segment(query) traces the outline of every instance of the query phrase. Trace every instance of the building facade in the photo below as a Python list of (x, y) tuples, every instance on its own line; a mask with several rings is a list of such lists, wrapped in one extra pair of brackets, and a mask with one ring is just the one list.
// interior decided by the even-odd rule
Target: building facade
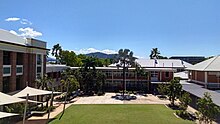
[(187, 68), (187, 69), (189, 72), (189, 81), (202, 85), (206, 88), (211, 89), (220, 89), (220, 56), (217, 56), (210, 59), (204, 61), (195, 65), (190, 68)]
[[(145, 74), (139, 75), (135, 70), (135, 68), (129, 68), (126, 70), (125, 77), (126, 90), (137, 90), (153, 91), (154, 88), (155, 90), (158, 84), (168, 82), (174, 78), (174, 72), (185, 70), (185, 68), (191, 66), (191, 64), (189, 64), (180, 60), (157, 60), (157, 64), (155, 64), (155, 60), (147, 59), (138, 59), (137, 62), (142, 67)], [(118, 91), (123, 89), (122, 85), (123, 79), (123, 69), (116, 66), (116, 64), (113, 64), (108, 67), (96, 67), (96, 70), (102, 72), (106, 75), (106, 79), (105, 86), (106, 91)], [(69, 67), (64, 65), (60, 65), (48, 64), (46, 73), (47, 72), (48, 76), (53, 78), (57, 80), (59, 80), (60, 76), (60, 73), (64, 70), (68, 68), (70, 68), (73, 70), (79, 69), (79, 67)]]
[(26, 86), (30, 86), (34, 87), (35, 85), (35, 79), (44, 75), (46, 71), (46, 42), (45, 42), (31, 38), (23, 38), (15, 35), (9, 32), (4, 30), (0, 30), (0, 91), (6, 93), (11, 92), (22, 89)]

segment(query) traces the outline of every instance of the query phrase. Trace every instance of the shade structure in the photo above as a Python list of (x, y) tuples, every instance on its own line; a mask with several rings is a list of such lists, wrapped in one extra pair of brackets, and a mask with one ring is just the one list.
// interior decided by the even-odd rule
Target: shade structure
[(25, 100), (26, 99), (16, 98), (18, 97), (8, 95), (1, 92), (0, 93), (0, 105), (13, 104), (13, 103), (24, 102)]
[[(42, 90), (30, 87), (27, 86), (27, 87), (22, 90), (19, 92), (13, 95), (13, 96), (18, 97), (26, 97), (28, 93), (29, 95), (30, 96), (34, 96), (47, 95), (52, 94), (52, 91)], [(60, 92), (54, 92), (54, 94), (60, 94)]]
[(12, 113), (0, 112), (0, 119), (13, 116), (20, 115), (18, 114)]

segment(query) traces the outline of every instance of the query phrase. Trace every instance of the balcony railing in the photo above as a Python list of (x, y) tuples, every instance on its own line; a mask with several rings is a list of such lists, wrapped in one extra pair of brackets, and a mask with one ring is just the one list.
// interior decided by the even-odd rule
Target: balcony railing
[(23, 65), (16, 65), (16, 75), (23, 75)]
[(6, 76), (11, 76), (11, 65), (3, 65), (3, 74), (4, 78)]

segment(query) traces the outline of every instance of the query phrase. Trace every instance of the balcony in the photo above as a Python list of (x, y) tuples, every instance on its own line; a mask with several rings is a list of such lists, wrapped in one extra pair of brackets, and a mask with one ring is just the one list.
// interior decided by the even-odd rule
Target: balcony
[(11, 65), (3, 65), (3, 77), (10, 76), (11, 76)]
[(16, 65), (16, 75), (23, 75), (23, 65)]

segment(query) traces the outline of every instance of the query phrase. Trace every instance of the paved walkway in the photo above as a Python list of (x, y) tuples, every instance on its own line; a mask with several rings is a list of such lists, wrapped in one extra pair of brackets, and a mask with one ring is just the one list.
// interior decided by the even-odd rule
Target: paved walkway
[(103, 96), (95, 96), (85, 97), (81, 97), (73, 104), (169, 104), (169, 101), (167, 100), (161, 100), (157, 97), (151, 94), (146, 95), (148, 96), (136, 95), (137, 99), (133, 100), (117, 100), (111, 97), (117, 95), (114, 93), (107, 93)]

